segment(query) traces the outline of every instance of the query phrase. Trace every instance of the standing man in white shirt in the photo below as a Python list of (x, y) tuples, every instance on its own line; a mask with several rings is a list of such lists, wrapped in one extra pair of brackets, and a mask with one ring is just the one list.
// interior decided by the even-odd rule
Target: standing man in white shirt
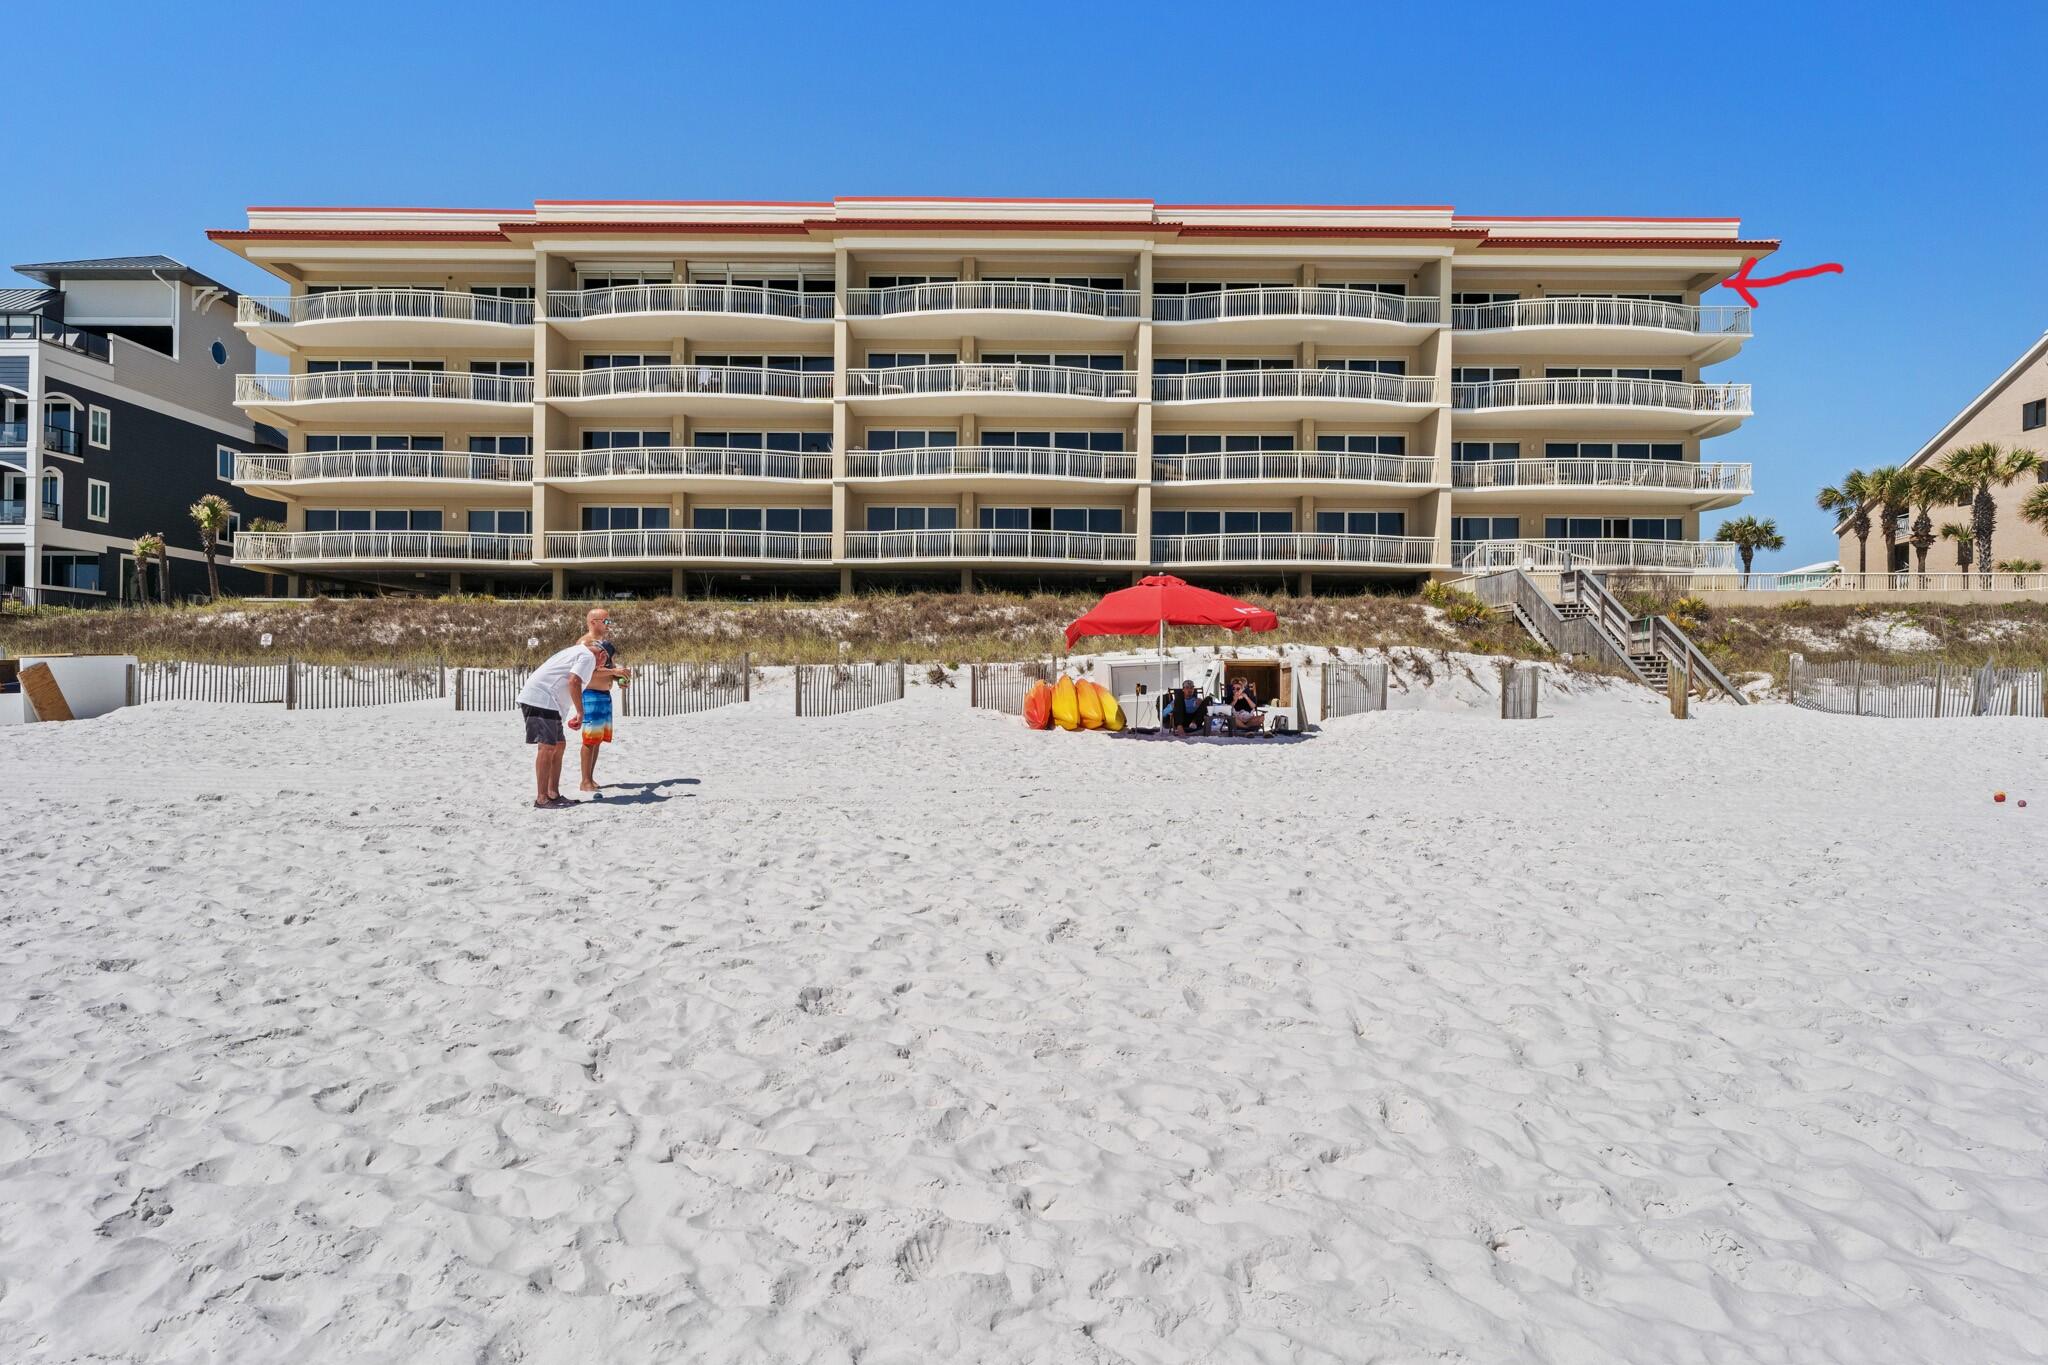
[(535, 771), (537, 785), (535, 809), (563, 809), (579, 804), (560, 795), (559, 782), (565, 754), (564, 715), (568, 729), (579, 730), (582, 724), (582, 692), (597, 666), (596, 651), (580, 642), (554, 654), (531, 672), (517, 699), (525, 723), (527, 744), (537, 746)]

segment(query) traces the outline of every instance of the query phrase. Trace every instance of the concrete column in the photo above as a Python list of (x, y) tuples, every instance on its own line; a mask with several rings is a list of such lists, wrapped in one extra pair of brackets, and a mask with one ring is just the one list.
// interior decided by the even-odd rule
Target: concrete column
[[(1421, 424), (1422, 448), (1411, 453), (1429, 455), (1435, 464), (1432, 479), (1438, 490), (1422, 497), (1419, 506), (1436, 543), (1431, 557), (1442, 564), (1451, 561), (1451, 521), (1454, 514), (1454, 498), (1450, 490), (1455, 423), (1450, 404), (1453, 367), (1453, 334), (1450, 327), (1453, 287), (1453, 265), (1447, 256), (1431, 262), (1420, 273), (1420, 292), (1436, 294), (1443, 324), (1420, 349), (1425, 369), (1435, 377), (1439, 409)], [(1411, 534), (1425, 534), (1420, 528), (1411, 528)]]
[(686, 579), (686, 571), (680, 567), (671, 568), (670, 581), (670, 596), (679, 601), (687, 598)]
[(852, 596), (854, 589), (853, 569), (849, 566), (841, 566), (839, 573), (839, 593), (843, 596)]
[(554, 600), (564, 600), (566, 595), (565, 588), (566, 571), (561, 568), (551, 569), (551, 595)]
[(285, 574), (286, 595), (290, 597), (299, 597), (301, 590), (301, 577), (297, 574)]
[[(831, 493), (831, 557), (836, 562), (845, 558), (848, 511), (847, 487), (845, 483), (851, 424), (847, 404), (847, 375), (851, 354), (850, 326), (847, 320), (847, 299), (850, 277), (850, 253), (842, 246), (834, 252), (835, 285), (834, 362), (832, 429), (833, 479)], [(851, 571), (843, 571), (841, 592), (851, 592)]]
[(1142, 565), (1152, 564), (1152, 531), (1154, 414), (1152, 404), (1155, 335), (1152, 322), (1155, 259), (1149, 245), (1140, 250), (1138, 260), (1139, 320), (1135, 361), (1136, 387), (1139, 397), (1134, 438), (1138, 483), (1135, 502), (1136, 555)]
[(975, 591), (974, 571), (970, 568), (964, 567), (960, 571), (959, 592), (965, 595), (972, 595)]
[(463, 575), (457, 571), (450, 574), (449, 590), (450, 596), (460, 596), (463, 591)]
[[(1136, 489), (1135, 514), (1136, 555), (1141, 564), (1149, 565), (1153, 562), (1152, 537), (1153, 485), (1141, 482)], [(1149, 467), (1149, 455), (1140, 458)]]
[(1313, 596), (1313, 581), (1314, 575), (1310, 572), (1305, 571), (1299, 574), (1298, 595), (1303, 598), (1309, 598)]
[[(26, 479), (24, 487), (23, 600), (27, 605), (38, 605), (42, 602), (39, 523), (41, 512), (42, 447), (46, 409), (43, 399), (45, 382), (38, 347), (30, 347), (25, 418), (28, 424), (24, 463)], [(138, 581), (142, 575), (138, 564)]]

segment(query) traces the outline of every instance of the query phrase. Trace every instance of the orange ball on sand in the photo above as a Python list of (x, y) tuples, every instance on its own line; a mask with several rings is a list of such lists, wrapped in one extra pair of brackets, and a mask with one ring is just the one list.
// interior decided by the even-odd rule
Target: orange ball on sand
[(2002, 791), (1994, 792), (1993, 799), (1995, 803), (2004, 803), (2006, 799), (2006, 793)]

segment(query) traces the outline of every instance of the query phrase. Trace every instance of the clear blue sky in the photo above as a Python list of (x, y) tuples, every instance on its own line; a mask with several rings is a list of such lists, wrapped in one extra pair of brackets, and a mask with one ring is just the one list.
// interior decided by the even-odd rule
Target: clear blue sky
[(1713, 458), (1753, 461), (1758, 493), (1742, 510), (1775, 517), (1789, 544), (1762, 562), (1784, 567), (1835, 553), (1812, 491), (1847, 468), (1903, 460), (2048, 326), (2048, 173), (2043, 151), (2048, 5), (1609, 6), (1328, 4), (1323, 6), (463, 4), (84, 4), (26, 0), (7, 19), (25, 53), (61, 54), (4, 102), (13, 191), (0, 261), (164, 251), (243, 289), (268, 279), (202, 238), (256, 203), (524, 206), (536, 198), (819, 198), (858, 193), (1119, 196), (1210, 202), (1448, 203), (1468, 212), (1742, 216), (1748, 234), (1784, 240), (1768, 270), (1836, 259), (1848, 273), (1762, 294), (1754, 343), (1709, 375), (1754, 383), (1757, 417), (1709, 447)]

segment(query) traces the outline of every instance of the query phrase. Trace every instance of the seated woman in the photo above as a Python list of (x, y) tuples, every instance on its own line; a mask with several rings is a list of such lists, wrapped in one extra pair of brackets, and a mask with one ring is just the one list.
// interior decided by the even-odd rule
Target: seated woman
[(1231, 682), (1231, 726), (1234, 731), (1245, 732), (1257, 732), (1263, 728), (1264, 718), (1251, 685), (1247, 679), (1237, 678)]

